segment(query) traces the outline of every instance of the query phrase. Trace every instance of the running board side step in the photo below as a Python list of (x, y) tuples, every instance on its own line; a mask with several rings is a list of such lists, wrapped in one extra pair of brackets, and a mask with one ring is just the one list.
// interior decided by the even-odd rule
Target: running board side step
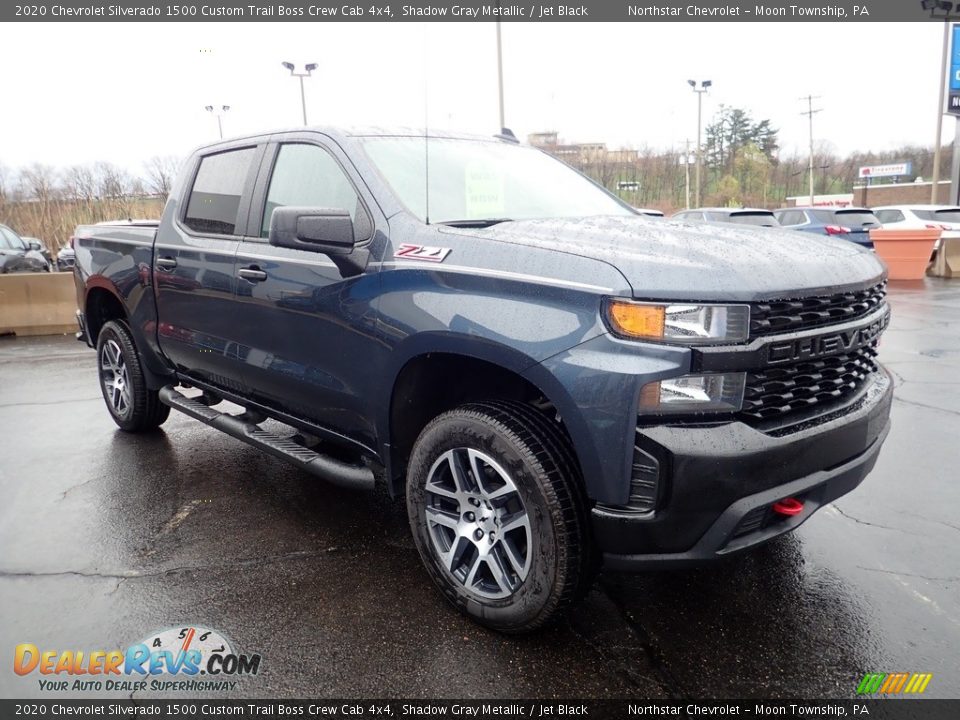
[(374, 474), (368, 467), (353, 465), (318, 453), (297, 443), (293, 440), (265, 430), (236, 416), (217, 411), (196, 399), (187, 397), (168, 384), (159, 391), (159, 399), (166, 405), (250, 445), (294, 464), (306, 471), (333, 484), (350, 489), (373, 490), (375, 482)]

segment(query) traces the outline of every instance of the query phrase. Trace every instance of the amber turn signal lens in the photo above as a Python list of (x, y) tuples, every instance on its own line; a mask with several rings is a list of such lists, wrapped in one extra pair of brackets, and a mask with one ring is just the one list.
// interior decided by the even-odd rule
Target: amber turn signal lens
[(608, 316), (615, 332), (630, 337), (642, 338), (662, 339), (664, 335), (665, 321), (665, 307), (624, 302), (614, 300), (608, 304)]

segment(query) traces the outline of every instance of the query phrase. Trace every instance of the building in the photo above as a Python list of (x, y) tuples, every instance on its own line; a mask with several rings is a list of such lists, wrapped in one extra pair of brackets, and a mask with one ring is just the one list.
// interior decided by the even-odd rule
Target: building
[[(909, 183), (900, 183), (869, 185), (853, 185), (853, 196), (858, 206), (869, 207), (903, 204), (929, 204), (931, 197), (931, 182), (913, 182)], [(955, 204), (951, 199), (951, 184), (949, 179), (938, 183), (936, 204)]]

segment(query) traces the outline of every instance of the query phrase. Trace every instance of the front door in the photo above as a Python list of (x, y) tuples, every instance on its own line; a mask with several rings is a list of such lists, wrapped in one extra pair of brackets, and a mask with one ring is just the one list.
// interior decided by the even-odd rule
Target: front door
[[(307, 134), (302, 141), (277, 144), (268, 152), (254, 205), (249, 221), (250, 233), (240, 243), (236, 261), (239, 353), (243, 356), (246, 392), (258, 402), (311, 422), (369, 448), (376, 444), (370, 411), (362, 406), (376, 336), (370, 302), (376, 295), (377, 271), (345, 279), (330, 258), (322, 253), (270, 246), (268, 239), (272, 210), (287, 205), (347, 210), (351, 215), (358, 244), (370, 240), (374, 230), (371, 213), (346, 169), (347, 160), (339, 152), (315, 142), (317, 135)], [(258, 229), (259, 237), (249, 237)]]

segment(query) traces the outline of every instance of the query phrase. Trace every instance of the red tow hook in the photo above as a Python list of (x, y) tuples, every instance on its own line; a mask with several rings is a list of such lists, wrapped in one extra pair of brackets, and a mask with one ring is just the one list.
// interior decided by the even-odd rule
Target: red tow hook
[(804, 506), (802, 502), (793, 497), (789, 497), (775, 502), (772, 506), (773, 512), (782, 516), (791, 517), (800, 514), (803, 510)]

